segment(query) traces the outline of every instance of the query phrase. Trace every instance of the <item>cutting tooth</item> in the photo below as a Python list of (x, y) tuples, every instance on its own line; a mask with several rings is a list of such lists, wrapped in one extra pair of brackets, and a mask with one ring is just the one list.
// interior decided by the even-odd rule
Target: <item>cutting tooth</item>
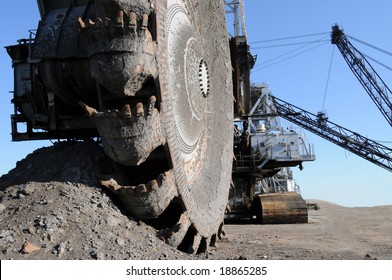
[(104, 180), (100, 181), (100, 184), (105, 187), (108, 188), (113, 191), (117, 191), (121, 189), (123, 187), (121, 186), (117, 183), (117, 181), (112, 178), (109, 180)]
[(116, 26), (119, 27), (123, 27), (124, 25), (124, 12), (122, 10), (118, 10), (120, 11), (117, 11), (115, 22)]
[(83, 108), (86, 112), (89, 117), (91, 117), (95, 114), (97, 114), (97, 110), (94, 108), (87, 105), (81, 101), (79, 102), (79, 106)]
[(158, 188), (158, 184), (157, 180), (152, 180), (147, 183), (147, 187), (149, 190), (153, 190)]
[(95, 22), (95, 26), (98, 28), (102, 27), (104, 24), (102, 19), (101, 18), (97, 18)]
[(146, 30), (148, 25), (148, 18), (149, 18), (148, 14), (143, 14), (142, 17), (142, 25), (141, 29), (144, 30)]
[(149, 102), (148, 109), (148, 113), (150, 116), (153, 112), (155, 108), (156, 101), (156, 97), (154, 95), (150, 97)]
[(125, 104), (122, 109), (123, 115), (126, 117), (130, 117), (132, 115), (131, 112), (131, 108), (129, 104)]
[(110, 18), (106, 17), (105, 17), (103, 21), (105, 27), (107, 27), (111, 26), (111, 24), (112, 22)]
[(136, 32), (137, 26), (137, 16), (135, 12), (130, 12), (129, 19), (129, 28), (134, 32)]
[(94, 27), (95, 23), (93, 20), (89, 19), (88, 20), (87, 25), (92, 27), (93, 25)]
[(177, 247), (180, 245), (186, 234), (191, 226), (191, 223), (189, 219), (186, 215), (186, 213), (182, 213), (176, 225), (173, 226), (162, 230), (158, 233), (158, 236), (163, 238), (166, 242), (168, 244), (172, 246)]
[(136, 114), (138, 117), (143, 116), (144, 116), (144, 111), (143, 104), (140, 102), (136, 104)]
[(83, 29), (86, 28), (86, 25), (80, 16), (78, 19), (78, 21), (79, 27)]
[(147, 191), (146, 185), (144, 184), (139, 184), (139, 185), (135, 187), (135, 191), (142, 193), (146, 193)]

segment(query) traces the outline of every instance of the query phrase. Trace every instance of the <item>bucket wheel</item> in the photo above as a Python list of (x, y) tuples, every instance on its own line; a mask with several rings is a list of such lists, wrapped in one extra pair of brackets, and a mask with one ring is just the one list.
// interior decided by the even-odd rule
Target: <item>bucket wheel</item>
[(232, 161), (232, 96), (230, 56), (225, 22), (223, 1), (193, 1), (169, 0), (156, 2), (156, 6), (158, 26), (157, 36), (158, 46), (157, 57), (161, 97), (162, 103), (161, 110), (163, 125), (166, 131), (167, 141), (179, 196), (184, 206), (185, 215), (189, 220), (194, 233), (194, 240), (206, 240), (218, 232), (219, 226), (223, 220), (224, 211), (227, 203), (231, 175)]
[[(130, 186), (124, 186), (120, 179), (103, 180), (102, 184), (118, 194), (127, 212), (158, 228), (160, 237), (170, 244), (186, 252), (202, 252), (207, 248), (222, 223), (227, 202), (231, 176), (233, 138), (232, 134), (233, 106), (230, 56), (223, 1), (181, 0), (161, 0), (153, 2), (151, 14), (140, 9), (142, 15), (128, 11), (115, 14), (122, 16), (115, 21), (124, 28), (119, 38), (129, 31), (127, 26), (137, 29), (136, 23), (141, 20), (141, 32), (130, 31), (129, 42), (118, 44), (118, 58), (113, 61), (113, 50), (101, 51), (90, 57), (95, 58), (93, 76), (110, 91), (117, 93), (105, 104), (114, 104), (116, 99), (117, 109), (99, 112), (85, 105), (81, 104), (95, 120), (106, 153), (116, 162), (127, 166)], [(121, 50), (122, 46), (132, 46), (135, 50), (144, 49), (139, 53)], [(94, 45), (98, 37), (94, 34), (87, 37)], [(113, 70), (107, 66), (98, 68), (110, 60)], [(124, 61), (130, 61), (127, 69), (122, 69)], [(100, 44), (94, 49), (105, 48), (108, 44)], [(123, 77), (116, 84), (112, 81), (119, 76)], [(134, 73), (135, 77), (128, 79), (127, 73)], [(154, 80), (155, 89), (151, 89), (150, 80)], [(145, 57), (145, 63), (140, 63), (139, 57)], [(144, 45), (142, 49), (132, 44)], [(122, 92), (127, 92), (125, 97), (121, 97)], [(107, 76), (116, 73), (112, 78)]]

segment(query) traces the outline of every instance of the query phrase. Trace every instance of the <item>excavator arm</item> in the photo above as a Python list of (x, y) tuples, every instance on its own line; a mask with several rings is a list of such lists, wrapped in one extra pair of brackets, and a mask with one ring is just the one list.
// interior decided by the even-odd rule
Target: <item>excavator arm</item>
[(276, 97), (273, 97), (276, 110), (278, 115), (297, 125), (298, 125), (323, 138), (359, 156), (371, 162), (392, 172), (392, 149), (385, 146), (377, 142), (329, 121), (327, 117), (322, 113), (315, 115), (280, 99)]
[(350, 68), (359, 81), (383, 115), (392, 127), (392, 92), (370, 64), (363, 54), (353, 46), (338, 25), (332, 26), (331, 43), (336, 45)]

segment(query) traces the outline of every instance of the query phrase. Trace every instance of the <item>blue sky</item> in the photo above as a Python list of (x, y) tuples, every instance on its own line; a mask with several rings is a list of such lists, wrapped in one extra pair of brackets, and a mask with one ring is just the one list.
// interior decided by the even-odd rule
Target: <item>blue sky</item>
[(0, 74), (0, 102), (1, 106), (0, 115), (0, 167), (0, 175), (7, 173), (10, 169), (14, 168), (17, 161), (22, 159), (37, 148), (50, 145), (51, 143), (47, 141), (31, 142), (11, 142), (11, 135), (10, 115), (13, 111), (13, 107), (10, 102), (12, 98), (12, 94), (8, 92), (13, 90), (13, 71), (11, 67), (11, 60), (3, 47), (16, 44), (17, 39), (28, 38), (28, 30), (36, 28), (38, 24), (39, 14), (36, 1), (16, 0), (18, 1), (5, 1), (0, 12)]
[[(390, 34), (392, 23), (390, 12), (392, 8), (392, 1), (336, 0), (322, 1), (300, 0), (294, 1), (284, 0), (244, 0), (248, 38), (250, 42), (319, 33), (327, 33), (319, 36), (301, 38), (296, 41), (305, 41), (321, 39), (328, 39), (332, 24), (337, 23), (344, 28), (345, 33), (386, 50), (392, 51), (392, 38)], [(309, 132), (305, 132), (310, 143), (314, 144), (317, 161), (304, 164), (305, 170), (294, 169), (294, 174), (305, 198), (313, 198), (325, 200), (347, 206), (368, 206), (392, 204), (392, 173), (385, 170), (318, 137)], [(267, 44), (251, 44), (251, 51), (258, 56), (255, 69), (259, 69), (252, 74), (253, 83), (268, 82), (274, 95), (308, 111), (317, 113), (322, 107), (333, 46), (327, 42), (318, 48), (263, 69), (263, 63), (299, 47), (298, 46), (263, 48), (258, 47), (295, 42), (293, 41), (280, 41)], [(336, 48), (334, 54), (325, 105), (330, 120), (374, 140), (392, 141), (392, 130), (354, 76)], [(0, 132), (0, 175), (15, 167), (16, 162), (39, 147), (51, 145), (49, 141), (40, 141), (12, 143), (10, 133), (10, 118), (13, 108), (10, 102), (12, 95), (8, 92), (13, 90), (13, 76), (10, 59), (4, 49), (0, 54), (1, 73), (0, 78)], [(0, 46), (13, 45), (19, 38), (28, 38), (28, 30), (36, 28), (39, 17), (36, 1), (15, 0), (6, 2), (0, 11)], [(392, 58), (359, 43), (353, 42), (362, 52), (392, 67)], [(392, 73), (379, 65), (372, 63), (385, 82), (392, 87)], [(281, 121), (285, 127), (292, 125)], [(383, 143), (391, 148), (392, 143)]]

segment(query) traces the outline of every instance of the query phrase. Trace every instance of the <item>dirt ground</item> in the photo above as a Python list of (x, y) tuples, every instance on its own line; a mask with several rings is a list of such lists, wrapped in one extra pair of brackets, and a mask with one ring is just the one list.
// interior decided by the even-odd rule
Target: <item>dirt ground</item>
[(320, 210), (309, 210), (309, 222), (305, 224), (267, 225), (239, 225), (231, 224), (225, 226), (228, 242), (221, 242), (219, 247), (214, 257), (218, 259), (231, 258), (235, 259), (240, 256), (247, 259), (270, 259), (279, 260), (283, 259), (298, 260), (318, 260), (327, 259), (331, 260), (348, 259), (360, 260), (365, 259), (385, 259), (392, 260), (392, 206), (386, 206), (363, 208), (349, 208), (318, 200), (309, 200), (320, 205)]
[(98, 186), (95, 178), (100, 171), (99, 163), (105, 157), (100, 148), (93, 144), (83, 143), (68, 144), (60, 143), (51, 147), (39, 149), (17, 164), (16, 168), (0, 178), (0, 259), (131, 259), (220, 259), (292, 259), (296, 260), (349, 259), (385, 259), (392, 260), (392, 206), (385, 206), (365, 208), (348, 208), (322, 201), (310, 200), (320, 205), (320, 210), (309, 210), (309, 224), (269, 225), (243, 224), (225, 224), (226, 237), (218, 243), (216, 248), (210, 248), (205, 254), (191, 255), (179, 251), (157, 238), (155, 229), (126, 215), (112, 195)]

